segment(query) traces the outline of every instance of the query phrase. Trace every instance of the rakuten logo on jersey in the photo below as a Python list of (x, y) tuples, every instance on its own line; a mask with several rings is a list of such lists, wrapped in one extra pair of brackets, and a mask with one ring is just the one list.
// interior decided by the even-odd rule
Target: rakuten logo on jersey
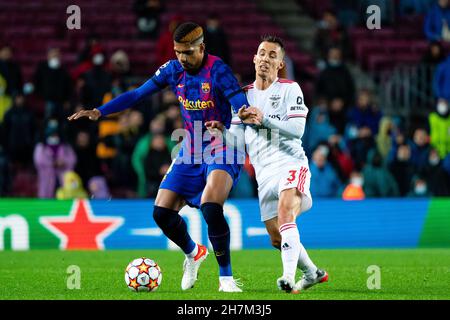
[(203, 110), (209, 108), (214, 108), (214, 102), (211, 100), (204, 101), (198, 100), (194, 101), (187, 99), (182, 98), (184, 97), (178, 96), (179, 101), (186, 110)]

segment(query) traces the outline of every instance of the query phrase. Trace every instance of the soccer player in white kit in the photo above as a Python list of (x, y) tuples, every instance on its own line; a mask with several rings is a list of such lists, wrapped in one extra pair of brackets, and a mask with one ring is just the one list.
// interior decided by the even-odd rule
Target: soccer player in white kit
[[(233, 118), (230, 130), (241, 143), (245, 143), (250, 160), (254, 167), (258, 184), (258, 193), (261, 217), (271, 238), (272, 245), (280, 250), (283, 266), (283, 274), (277, 281), (278, 288), (287, 292), (297, 293), (319, 283), (328, 281), (328, 274), (314, 265), (301, 242), (296, 222), (297, 216), (312, 207), (312, 197), (309, 189), (311, 176), (306, 155), (303, 149), (301, 140), (305, 127), (308, 109), (305, 105), (300, 85), (293, 81), (278, 78), (278, 71), (284, 67), (284, 46), (282, 40), (273, 36), (263, 37), (253, 61), (255, 65), (256, 80), (245, 88), (249, 105), (258, 107), (240, 108), (239, 115), (252, 118), (253, 126), (244, 125), (237, 115)], [(295, 283), (296, 268), (303, 272), (301, 279)]]

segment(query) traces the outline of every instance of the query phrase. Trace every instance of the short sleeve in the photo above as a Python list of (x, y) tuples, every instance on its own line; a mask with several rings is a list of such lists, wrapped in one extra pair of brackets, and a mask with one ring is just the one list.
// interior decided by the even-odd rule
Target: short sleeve
[(308, 109), (305, 104), (303, 94), (301, 89), (298, 83), (291, 83), (287, 91), (286, 103), (287, 109), (287, 115), (288, 119), (293, 118), (306, 118), (308, 113)]

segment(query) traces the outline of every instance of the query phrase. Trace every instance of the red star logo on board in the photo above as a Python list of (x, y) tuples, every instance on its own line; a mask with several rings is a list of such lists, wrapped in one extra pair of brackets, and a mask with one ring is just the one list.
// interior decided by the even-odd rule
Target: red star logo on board
[(139, 273), (144, 273), (144, 272), (148, 273), (149, 266), (147, 265), (143, 262), (137, 267), (139, 269)]
[(139, 285), (136, 280), (137, 279), (130, 279), (130, 281), (129, 286), (135, 289), (136, 291), (137, 289), (139, 286)]
[(104, 250), (104, 239), (116, 230), (123, 222), (123, 217), (98, 217), (94, 216), (92, 210), (88, 201), (84, 200), (74, 200), (69, 216), (61, 216), (41, 217), (39, 222), (60, 239), (60, 249), (69, 250), (87, 249), (94, 250)]

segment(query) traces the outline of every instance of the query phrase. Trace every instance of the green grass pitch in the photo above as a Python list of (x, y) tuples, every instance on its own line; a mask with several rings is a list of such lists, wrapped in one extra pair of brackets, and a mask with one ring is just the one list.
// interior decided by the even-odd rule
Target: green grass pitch
[[(329, 283), (320, 284), (297, 295), (288, 294), (278, 291), (275, 280), (282, 274), (281, 260), (278, 250), (246, 250), (232, 252), (234, 276), (244, 282), (243, 293), (218, 293), (218, 269), (214, 256), (210, 255), (200, 268), (198, 281), (193, 289), (183, 292), (180, 287), (182, 272), (183, 253), (160, 250), (118, 251), (71, 251), (41, 250), (22, 252), (0, 251), (0, 299), (81, 299), (85, 300), (108, 299), (144, 299), (189, 300), (206, 299), (247, 299), (251, 300), (274, 299), (302, 300), (311, 299), (450, 299), (450, 249), (409, 249), (405, 250), (309, 250), (311, 258), (321, 267), (327, 270), (330, 276)], [(156, 292), (134, 293), (127, 288), (124, 281), (124, 269), (131, 260), (143, 256), (152, 258), (161, 266), (163, 273), (162, 285)], [(68, 273), (66, 268), (71, 265), (78, 265), (81, 270), (81, 288), (72, 290), (67, 288)], [(366, 272), (370, 265), (379, 265), (381, 272), (381, 289), (368, 290), (367, 279), (372, 275)]]

